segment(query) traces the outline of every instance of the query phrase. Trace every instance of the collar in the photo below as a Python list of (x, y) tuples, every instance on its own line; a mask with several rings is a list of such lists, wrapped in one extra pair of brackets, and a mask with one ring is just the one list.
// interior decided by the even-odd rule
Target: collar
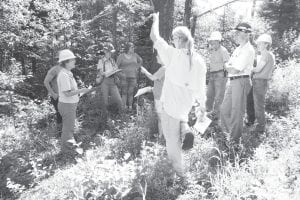
[(70, 76), (73, 77), (73, 73), (69, 70), (65, 69), (67, 68), (61, 67), (63, 69), (60, 69)]

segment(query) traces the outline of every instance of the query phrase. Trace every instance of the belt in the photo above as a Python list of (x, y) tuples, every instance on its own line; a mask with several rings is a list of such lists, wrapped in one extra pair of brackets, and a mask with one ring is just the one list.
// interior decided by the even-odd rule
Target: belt
[(241, 78), (248, 78), (251, 76), (247, 75), (243, 75), (239, 76), (229, 77), (230, 80), (233, 80)]
[(221, 69), (223, 70), (213, 71), (208, 72), (211, 73), (213, 73), (211, 74), (216, 73), (223, 72), (225, 70)]

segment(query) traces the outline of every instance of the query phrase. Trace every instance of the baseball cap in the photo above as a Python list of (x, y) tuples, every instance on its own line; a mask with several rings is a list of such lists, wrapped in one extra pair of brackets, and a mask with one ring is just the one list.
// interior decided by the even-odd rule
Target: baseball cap
[(246, 33), (251, 33), (252, 32), (252, 28), (251, 27), (248, 23), (244, 22), (240, 23), (233, 29), (239, 31)]

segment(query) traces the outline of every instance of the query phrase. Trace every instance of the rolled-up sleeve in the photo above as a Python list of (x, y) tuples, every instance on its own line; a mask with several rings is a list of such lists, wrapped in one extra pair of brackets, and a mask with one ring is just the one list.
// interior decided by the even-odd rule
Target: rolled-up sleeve
[(160, 38), (156, 40), (154, 44), (154, 47), (157, 51), (160, 58), (165, 66), (168, 67), (171, 61), (172, 57), (172, 55), (174, 55), (175, 48), (168, 44), (164, 39)]

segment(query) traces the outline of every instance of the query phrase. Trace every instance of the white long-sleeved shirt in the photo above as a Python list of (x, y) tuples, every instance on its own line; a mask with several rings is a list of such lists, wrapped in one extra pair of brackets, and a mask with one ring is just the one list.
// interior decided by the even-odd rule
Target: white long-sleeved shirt
[(157, 49), (159, 55), (166, 68), (164, 85), (163, 86), (161, 100), (163, 104), (163, 108), (166, 113), (171, 116), (179, 120), (188, 121), (188, 115), (192, 107), (196, 100), (200, 103), (201, 106), (205, 106), (205, 99), (206, 97), (205, 92), (206, 70), (206, 66), (204, 61), (201, 56), (197, 53), (193, 51), (192, 67), (190, 67), (189, 55), (187, 54), (187, 50), (174, 48), (174, 47), (169, 45), (161, 37), (154, 42), (154, 48)]
[(255, 51), (253, 47), (250, 43), (251, 42), (247, 42), (246, 44), (242, 46), (238, 46), (234, 51), (228, 62), (226, 66), (231, 67), (241, 72), (234, 74), (229, 73), (228, 76), (229, 77), (239, 76), (244, 75), (251, 75), (251, 70), (252, 72), (255, 56)]

